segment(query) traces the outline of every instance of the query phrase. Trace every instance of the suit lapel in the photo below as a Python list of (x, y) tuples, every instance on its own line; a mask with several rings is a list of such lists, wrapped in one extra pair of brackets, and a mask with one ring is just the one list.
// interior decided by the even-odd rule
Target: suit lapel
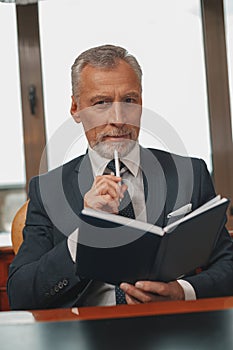
[(66, 174), (63, 174), (63, 184), (65, 195), (70, 206), (78, 216), (83, 208), (83, 198), (85, 194), (91, 188), (94, 178), (93, 180), (92, 170), (88, 154), (79, 157), (76, 165), (72, 172), (66, 176)]
[(168, 213), (175, 210), (188, 203), (190, 203), (194, 186), (192, 160), (188, 157), (182, 157), (159, 150), (150, 149), (142, 149), (141, 160), (142, 168), (145, 169), (146, 175), (148, 182), (148, 197), (146, 204), (148, 215), (148, 222), (154, 223), (163, 227), (172, 222), (173, 219), (168, 219), (167, 217)]
[(94, 180), (93, 175), (92, 169), (89, 157), (87, 153), (82, 157), (81, 161), (76, 165), (75, 172), (72, 182), (73, 193), (72, 194), (74, 198), (76, 203), (78, 202), (81, 207), (82, 210), (83, 208), (83, 199), (85, 194), (89, 191), (92, 186)]
[(60, 232), (67, 236), (75, 230), (79, 225), (79, 215), (83, 207), (83, 196), (90, 188), (93, 182), (93, 177), (90, 163), (88, 155), (80, 157), (49, 173), (49, 177), (45, 176), (40, 176), (40, 192), (44, 206), (49, 216), (51, 221)]
[(155, 155), (151, 151), (147, 149), (141, 148), (141, 169), (143, 173), (143, 177), (145, 194), (147, 215), (147, 221), (150, 223), (155, 224), (159, 226), (163, 226), (164, 220), (164, 211), (166, 199), (166, 182), (163, 170)]

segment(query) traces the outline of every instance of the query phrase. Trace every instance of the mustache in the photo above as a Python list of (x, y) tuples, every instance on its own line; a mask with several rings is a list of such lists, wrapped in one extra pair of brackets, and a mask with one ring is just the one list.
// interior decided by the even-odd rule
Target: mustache
[(131, 135), (133, 130), (125, 126), (120, 129), (112, 129), (111, 131), (100, 133), (97, 138), (97, 141), (100, 142), (107, 136), (110, 137), (118, 136), (119, 137), (125, 135)]

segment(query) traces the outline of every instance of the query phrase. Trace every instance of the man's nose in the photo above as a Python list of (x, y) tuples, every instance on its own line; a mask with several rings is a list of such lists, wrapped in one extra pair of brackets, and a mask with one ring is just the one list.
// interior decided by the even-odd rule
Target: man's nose
[(119, 124), (121, 125), (126, 123), (126, 116), (124, 112), (124, 108), (123, 103), (119, 102), (114, 102), (112, 105), (111, 110), (111, 114), (109, 119), (109, 123), (114, 124)]

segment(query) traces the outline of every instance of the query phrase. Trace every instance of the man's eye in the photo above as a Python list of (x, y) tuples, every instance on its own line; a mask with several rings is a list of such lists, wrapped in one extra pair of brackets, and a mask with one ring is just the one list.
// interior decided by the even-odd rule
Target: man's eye
[(105, 108), (109, 106), (110, 106), (111, 102), (109, 101), (102, 100), (98, 101), (94, 103), (94, 107), (99, 108)]
[(124, 102), (129, 103), (136, 103), (136, 99), (131, 97), (127, 97), (129, 98), (126, 98)]

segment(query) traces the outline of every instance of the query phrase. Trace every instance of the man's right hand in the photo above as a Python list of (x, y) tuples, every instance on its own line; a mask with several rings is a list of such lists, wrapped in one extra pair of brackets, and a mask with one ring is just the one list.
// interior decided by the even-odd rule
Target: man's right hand
[(128, 187), (124, 184), (118, 186), (122, 179), (113, 175), (103, 175), (96, 177), (92, 186), (90, 190), (85, 194), (84, 199), (84, 208), (89, 208), (97, 210), (102, 210), (111, 213), (117, 214), (120, 200), (124, 197), (124, 193)]

